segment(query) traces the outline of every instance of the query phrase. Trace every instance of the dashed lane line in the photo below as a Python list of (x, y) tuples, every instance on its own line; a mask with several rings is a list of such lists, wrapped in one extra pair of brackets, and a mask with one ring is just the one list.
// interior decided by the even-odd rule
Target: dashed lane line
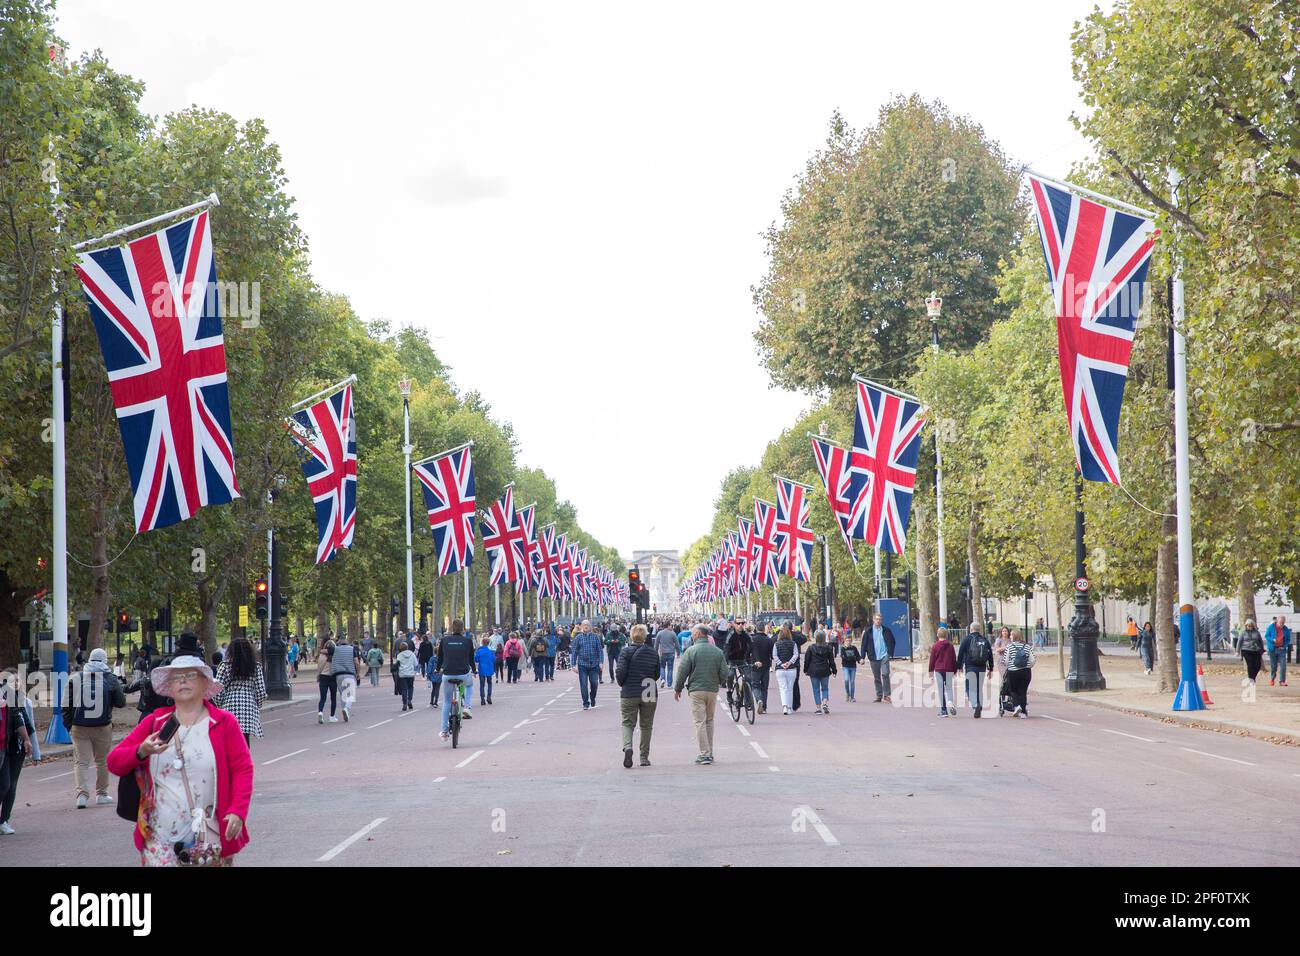
[(1159, 743), (1156, 740), (1135, 735), (1115, 730), (1103, 728), (1103, 732), (1126, 737), (1149, 743)]
[(1185, 751), (1190, 752), (1205, 756), (1249, 766), (1256, 766), (1255, 763), (1247, 761), (1215, 754), (1186, 747), (1181, 747)]
[(262, 766), (267, 766), (296, 755), (306, 752), (311, 748), (303, 748), (287, 754), (263, 762)]
[(1060, 718), (1045, 714), (1041, 714), (1040, 716), (1047, 719), (1076, 726), (1081, 726), (1080, 723)]
[(817, 813), (809, 805), (802, 805), (798, 809), (803, 812), (805, 820), (812, 825), (814, 829), (823, 840), (826, 845), (831, 846), (839, 845), (839, 841), (822, 821)]
[(735, 723), (735, 725), (742, 735), (746, 737), (750, 737), (751, 735), (749, 731), (745, 727), (738, 723)]
[(774, 772), (779, 772), (780, 768), (778, 766), (772, 765), (770, 766), (769, 767), (769, 771)]
[(326, 744), (330, 743), (345, 739), (351, 736), (355, 735), (356, 732), (351, 732), (322, 742)]
[(437, 784), (446, 780), (446, 776), (441, 776), (434, 779), (433, 783)]
[(506, 731), (501, 734), (490, 742), (489, 746), (494, 745), (500, 742), (510, 735), (511, 731)]
[(327, 862), (335, 858), (354, 843), (385, 822), (387, 818), (382, 817), (374, 820), (318, 858), (317, 862)]
[(364, 729), (373, 729), (379, 726), (392, 722), (393, 718), (390, 718), (368, 726)]
[(70, 770), (66, 772), (53, 775), (48, 777), (38, 778), (37, 782), (44, 782), (72, 775), (75, 771)]
[(544, 711), (545, 707), (541, 707), (534, 711), (530, 716), (534, 717), (540, 714)]
[(455, 769), (461, 769), (467, 765), (483, 753), (486, 752), (483, 750), (479, 750), (474, 753), (460, 762), (460, 763), (456, 765)]
[(770, 757), (762, 748), (757, 741), (751, 740), (749, 745), (753, 748), (760, 758), (765, 759), (770, 759)]

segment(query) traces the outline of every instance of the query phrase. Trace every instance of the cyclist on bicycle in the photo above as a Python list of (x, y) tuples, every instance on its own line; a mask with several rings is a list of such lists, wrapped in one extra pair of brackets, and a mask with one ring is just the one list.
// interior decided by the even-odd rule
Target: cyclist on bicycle
[[(459, 686), (453, 684), (447, 688), (441, 702), (441, 740), (449, 739), (449, 715), (453, 693), (461, 693), (463, 698), (473, 671), (473, 655), (475, 650), (472, 639), (464, 634), (464, 622), (458, 619), (452, 621), (450, 633), (443, 636), (437, 648), (437, 670), (443, 674), (443, 682), (460, 681)], [(462, 704), (462, 719), (469, 720), (471, 716), (468, 698)]]
[(735, 621), (731, 626), (731, 631), (725, 639), (724, 654), (727, 663), (731, 669), (728, 675), (727, 689), (729, 696), (734, 685), (735, 672), (746, 668), (752, 653), (752, 640), (743, 627), (744, 621)]

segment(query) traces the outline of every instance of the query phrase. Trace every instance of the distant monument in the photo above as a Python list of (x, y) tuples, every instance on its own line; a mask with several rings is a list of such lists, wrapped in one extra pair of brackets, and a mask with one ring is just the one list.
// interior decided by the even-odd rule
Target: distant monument
[(629, 567), (635, 565), (640, 568), (642, 579), (649, 588), (651, 605), (661, 613), (679, 609), (678, 590), (682, 576), (682, 568), (677, 550), (652, 549), (654, 550), (634, 550), (631, 557), (625, 561)]

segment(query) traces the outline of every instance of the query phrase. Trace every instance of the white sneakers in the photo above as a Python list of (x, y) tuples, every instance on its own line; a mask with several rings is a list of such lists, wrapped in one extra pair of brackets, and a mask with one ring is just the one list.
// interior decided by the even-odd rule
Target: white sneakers
[(338, 722), (338, 717), (333, 715), (328, 718), (328, 721), (332, 723), (334, 722)]
[[(348, 708), (344, 708), (342, 711), (344, 722), (350, 721), (350, 714)], [(332, 721), (334, 718), (331, 718)]]
[(5, 822), (0, 824), (0, 834), (7, 835), (13, 835), (16, 831), (9, 823)]
[(324, 721), (324, 717), (323, 712), (318, 712), (318, 724), (323, 725)]
[(95, 802), (97, 806), (113, 805), (113, 798), (107, 795), (98, 795)]
[(79, 809), (85, 809), (88, 805), (88, 797), (84, 794), (79, 794), (76, 801), (76, 807)]

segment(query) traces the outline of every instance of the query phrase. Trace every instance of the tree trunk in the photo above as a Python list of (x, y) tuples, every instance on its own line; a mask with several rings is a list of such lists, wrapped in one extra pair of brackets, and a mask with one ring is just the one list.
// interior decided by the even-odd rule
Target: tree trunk
[(17, 667), (20, 662), (20, 623), (26, 603), (34, 592), (29, 588), (15, 589), (4, 567), (0, 567), (0, 667)]
[(335, 611), (335, 625), (333, 633), (336, 641), (345, 633), (344, 619), (343, 612), (337, 608)]
[[(1256, 588), (1252, 569), (1249, 563), (1243, 563), (1238, 585), (1238, 608), (1239, 618), (1237, 623), (1243, 627), (1246, 621), (1257, 621), (1255, 601)], [(1242, 544), (1239, 539), (1238, 546), (1240, 549)]]
[(91, 570), (91, 595), (87, 641), (87, 658), (91, 649), (104, 647), (104, 623), (108, 616), (109, 592), (109, 577), (107, 535), (108, 528), (104, 513), (104, 501), (98, 496), (91, 496), (91, 539), (90, 562), (93, 566)]
[(317, 643), (318, 648), (331, 638), (329, 615), (327, 611), (322, 607), (318, 606), (315, 615), (315, 627)]
[[(1157, 577), (1155, 606), (1153, 615), (1156, 634), (1157, 656), (1156, 669), (1159, 691), (1171, 694), (1176, 693), (1179, 683), (1178, 659), (1175, 651), (1177, 630), (1171, 612), (1177, 597), (1177, 518), (1172, 512), (1161, 519), (1161, 540), (1157, 556)], [(1173, 512), (1175, 506), (1172, 500), (1166, 503), (1168, 511)]]
[(361, 630), (361, 617), (359, 612), (353, 611), (348, 614), (348, 635), (351, 642), (359, 644), (362, 640), (360, 632)]
[[(196, 592), (200, 614), (198, 635), (210, 660), (217, 649), (217, 640), (216, 636), (217, 620), (216, 609), (222, 595), (222, 588), (214, 586), (211, 581), (203, 580), (196, 585)], [(238, 609), (234, 605), (238, 597), (232, 594), (232, 634), (236, 627)]]
[(934, 591), (930, 571), (930, 560), (928, 544), (926, 538), (925, 507), (913, 502), (913, 528), (917, 577), (917, 597), (919, 621), (919, 639), (918, 656), (925, 657), (936, 638), (937, 596)]
[(973, 506), (971, 512), (968, 533), (968, 553), (970, 585), (971, 619), (968, 623), (977, 622), (983, 627), (983, 595), (981, 581), (980, 561), (978, 552), (979, 516), (977, 506)]
[(443, 630), (441, 587), (441, 576), (435, 576), (433, 586), (433, 621), (430, 622), (430, 634), (440, 634)]

